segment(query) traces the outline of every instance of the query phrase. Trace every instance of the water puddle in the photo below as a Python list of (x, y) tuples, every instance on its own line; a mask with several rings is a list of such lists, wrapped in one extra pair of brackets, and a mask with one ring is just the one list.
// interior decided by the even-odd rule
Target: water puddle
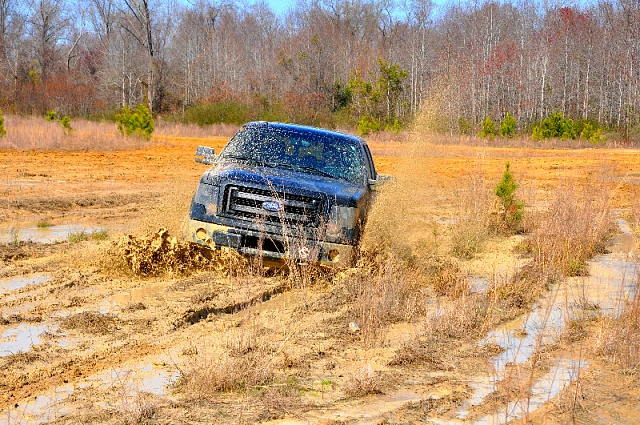
[[(571, 320), (590, 314), (597, 314), (616, 317), (620, 314), (626, 300), (632, 298), (637, 276), (637, 264), (628, 258), (634, 245), (633, 234), (625, 221), (620, 220), (619, 224), (622, 234), (617, 236), (611, 248), (612, 254), (598, 256), (589, 262), (590, 276), (571, 279), (556, 286), (543, 298), (536, 303), (529, 314), (503, 325), (492, 331), (480, 342), (479, 346), (492, 345), (500, 347), (501, 351), (492, 361), (491, 376), (479, 376), (469, 382), (473, 394), (457, 409), (457, 418), (452, 423), (468, 420), (473, 407), (479, 405), (507, 379), (512, 379), (519, 371), (519, 366), (531, 360), (533, 355), (544, 347), (558, 341)], [(570, 358), (558, 359), (541, 380), (531, 383), (530, 395), (524, 400), (511, 402), (503, 410), (472, 422), (486, 424), (500, 424), (522, 418), (559, 394), (561, 390), (572, 383), (585, 364)]]
[(23, 404), (18, 403), (11, 409), (7, 409), (0, 418), (0, 425), (24, 425), (28, 424), (35, 425), (45, 423), (53, 422), (70, 414), (70, 410), (61, 405), (61, 402), (66, 399), (73, 393), (73, 389), (72, 385), (67, 385), (57, 388), (48, 394), (40, 395), (36, 397), (30, 402)]
[(0, 232), (0, 243), (24, 242), (29, 241), (39, 243), (53, 243), (67, 241), (70, 235), (84, 233), (90, 235), (97, 232), (106, 231), (105, 227), (78, 225), (68, 224), (70, 225), (61, 225), (42, 228), (35, 226), (13, 228)]
[(119, 310), (133, 304), (142, 303), (148, 307), (162, 305), (163, 301), (163, 297), (162, 295), (167, 286), (167, 282), (157, 282), (134, 288), (116, 294), (106, 299), (102, 304), (100, 308), (100, 314), (112, 313), (117, 310)]
[(31, 348), (32, 345), (38, 345), (41, 341), (41, 335), (49, 330), (46, 324), (37, 325), (21, 324), (16, 327), (5, 331), (4, 331), (0, 337), (0, 357), (2, 357), (21, 352), (28, 352)]
[(33, 275), (15, 277), (0, 279), (0, 294), (6, 293), (8, 291), (12, 291), (16, 290), (21, 289), (27, 286), (34, 285), (47, 282), (51, 280), (52, 276), (48, 274), (31, 274)]
[(563, 389), (578, 378), (580, 371), (587, 366), (585, 363), (571, 359), (559, 359), (550, 369), (548, 373), (538, 381), (530, 388), (528, 397), (522, 400), (513, 401), (508, 403), (507, 406), (492, 414), (472, 422), (475, 424), (495, 425), (508, 423), (518, 418), (524, 418), (527, 414), (536, 410), (541, 407), (560, 394)]
[(30, 324), (22, 323), (4, 331), (0, 337), (0, 358), (14, 354), (30, 352), (33, 345), (37, 345), (41, 343), (44, 338), (61, 348), (70, 348), (78, 344), (77, 340), (70, 338), (59, 332), (57, 327), (49, 323)]
[(490, 279), (483, 277), (469, 277), (468, 280), (471, 293), (482, 294), (487, 292), (489, 288), (490, 284)]
[[(50, 392), (43, 394), (21, 403), (8, 410), (0, 418), (0, 425), (29, 424), (33, 425), (55, 421), (69, 415), (75, 410), (72, 405), (75, 401), (78, 391), (85, 390), (97, 395), (101, 392), (114, 391), (121, 395), (118, 398), (120, 405), (116, 407), (122, 412), (133, 411), (139, 403), (143, 394), (166, 395), (168, 387), (178, 379), (180, 373), (176, 370), (170, 371), (163, 367), (157, 367), (153, 364), (143, 362), (138, 364), (104, 371), (73, 384), (67, 384), (56, 388)], [(104, 403), (97, 403), (104, 408), (112, 408), (115, 406)]]

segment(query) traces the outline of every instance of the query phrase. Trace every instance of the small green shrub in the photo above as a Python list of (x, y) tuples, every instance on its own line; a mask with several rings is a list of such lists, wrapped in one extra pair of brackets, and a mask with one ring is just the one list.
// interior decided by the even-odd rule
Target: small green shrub
[(4, 126), (4, 118), (2, 114), (2, 110), (0, 108), (0, 138), (1, 138), (6, 135), (6, 130)]
[(458, 123), (459, 131), (461, 134), (470, 135), (472, 134), (473, 130), (472, 124), (466, 118), (461, 116), (460, 118), (459, 116)]
[(123, 136), (137, 136), (149, 140), (151, 137), (154, 130), (154, 120), (147, 106), (143, 104), (141, 104), (132, 112), (127, 105), (116, 116), (116, 118), (118, 129)]
[[(271, 121), (272, 117), (260, 117), (253, 108), (246, 104), (232, 101), (219, 101), (211, 103), (193, 106), (185, 110), (183, 119), (185, 123), (196, 124), (203, 127), (209, 125), (224, 123), (229, 124), (241, 125), (248, 121), (254, 120), (260, 118)], [(280, 116), (277, 120), (283, 120)]]
[(91, 233), (91, 239), (97, 241), (103, 241), (108, 240), (109, 236), (108, 231), (106, 230), (100, 230)]
[(486, 138), (490, 140), (494, 139), (496, 135), (495, 126), (490, 116), (487, 116), (485, 120), (483, 121), (482, 126), (482, 131), (478, 133), (478, 137)]
[(498, 184), (494, 189), (495, 194), (500, 198), (500, 203), (501, 209), (500, 214), (502, 227), (510, 230), (517, 231), (521, 231), (521, 224), (524, 214), (524, 204), (515, 198), (515, 192), (518, 186), (518, 185), (510, 171), (510, 163), (507, 162), (501, 181)]
[(510, 138), (514, 136), (517, 124), (516, 120), (508, 111), (500, 126), (499, 132), (501, 137), (506, 137)]
[(601, 130), (598, 123), (594, 121), (590, 120), (581, 120), (577, 125), (577, 131), (581, 139), (589, 141), (594, 144), (603, 144), (606, 140), (606, 136), (601, 134)]
[(394, 119), (393, 122), (389, 123), (385, 126), (385, 131), (391, 132), (398, 133), (402, 130), (402, 127), (398, 119)]
[(381, 125), (379, 121), (375, 119), (368, 116), (362, 116), (359, 121), (357, 127), (357, 131), (359, 135), (365, 136), (373, 132), (379, 132), (381, 128)]
[(65, 135), (69, 136), (74, 130), (71, 125), (71, 119), (67, 116), (63, 116), (59, 121), (62, 127), (65, 134)]
[(46, 111), (45, 118), (46, 121), (56, 121), (57, 119), (57, 114), (55, 110), (48, 110), (50, 111)]
[(62, 118), (58, 118), (58, 113), (54, 110), (48, 110), (45, 115), (45, 120), (47, 121), (60, 123), (66, 136), (69, 136), (74, 130), (71, 125), (71, 118), (65, 115)]
[(532, 138), (535, 140), (545, 140), (553, 138), (561, 138), (562, 140), (575, 139), (577, 135), (576, 132), (576, 126), (574, 122), (571, 118), (564, 118), (560, 112), (556, 112), (545, 119), (538, 125), (534, 126), (532, 133)]

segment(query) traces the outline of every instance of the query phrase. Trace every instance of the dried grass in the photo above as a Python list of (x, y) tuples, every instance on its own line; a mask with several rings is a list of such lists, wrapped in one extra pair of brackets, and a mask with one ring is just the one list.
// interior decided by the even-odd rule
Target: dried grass
[(84, 311), (84, 312), (61, 318), (60, 323), (63, 328), (74, 330), (78, 330), (82, 332), (97, 335), (105, 335), (114, 332), (118, 326), (118, 320), (114, 315), (106, 314), (102, 314), (95, 312)]
[(177, 385), (185, 394), (195, 399), (210, 399), (220, 392), (238, 392), (253, 389), (271, 384), (276, 377), (275, 362), (276, 353), (269, 341), (259, 337), (261, 330), (252, 328), (248, 329), (242, 328), (235, 332), (231, 332), (223, 344), (222, 351), (219, 355), (213, 356), (204, 354), (195, 356), (195, 358), (182, 373)]
[(551, 204), (546, 212), (539, 214), (538, 219), (531, 236), (525, 241), (524, 245), (533, 256), (534, 263), (539, 271), (548, 274), (553, 271), (566, 276), (577, 276), (586, 274), (586, 261), (596, 254), (603, 253), (613, 231), (614, 227), (610, 205), (611, 192), (596, 176), (596, 181), (587, 181), (583, 187), (560, 187), (557, 191), (557, 197)]
[(161, 119), (157, 121), (153, 139), (149, 141), (143, 138), (123, 136), (119, 133), (116, 122), (97, 122), (80, 119), (73, 119), (71, 123), (74, 130), (70, 135), (66, 135), (61, 125), (53, 121), (46, 121), (44, 117), (30, 116), (25, 117), (13, 115), (5, 115), (5, 121), (6, 135), (0, 139), (0, 149), (23, 150), (87, 151), (108, 151), (141, 149), (157, 143), (157, 139), (176, 137), (207, 138), (220, 136), (229, 137), (237, 132), (238, 126), (223, 124), (204, 127), (166, 122)]
[(378, 394), (382, 393), (382, 382), (379, 376), (375, 374), (370, 365), (368, 365), (353, 373), (345, 385), (344, 392), (347, 397), (357, 398), (372, 394)]
[(157, 119), (154, 135), (165, 137), (191, 137), (196, 138), (219, 137), (231, 137), (236, 133), (239, 127), (235, 125), (227, 124), (216, 124), (204, 127), (193, 124), (183, 124)]
[(391, 252), (384, 250), (380, 250), (372, 252), (365, 251), (358, 265), (350, 274), (341, 276), (352, 301), (352, 314), (361, 331), (362, 339), (365, 345), (369, 346), (375, 343), (384, 328), (390, 324), (400, 321), (408, 321), (417, 316), (424, 314), (426, 306), (425, 300), (429, 293), (427, 286), (420, 271), (409, 267), (401, 261)]
[(636, 374), (640, 372), (640, 277), (637, 277), (633, 290), (634, 292), (633, 298), (626, 303), (619, 317), (602, 319), (599, 331), (596, 337), (595, 352), (610, 361), (620, 366), (626, 374)]
[(7, 133), (0, 141), (0, 149), (27, 150), (92, 151), (103, 151), (137, 149), (147, 146), (151, 143), (143, 139), (129, 137), (125, 138), (119, 134), (115, 123), (100, 123), (83, 120), (73, 120), (71, 125), (75, 129), (71, 135), (65, 135), (62, 126), (58, 123), (50, 121), (45, 121), (44, 117), (23, 117), (10, 115), (5, 117), (5, 126)]
[(501, 321), (500, 310), (493, 305), (488, 298), (479, 296), (466, 296), (455, 300), (442, 311), (438, 311), (430, 317), (425, 327), (425, 334), (434, 340), (443, 339), (473, 339), (478, 338), (486, 333), (497, 322)]
[(560, 187), (557, 191), (556, 199), (552, 201), (548, 209), (543, 212), (533, 212), (528, 220), (534, 229), (521, 245), (522, 249), (532, 256), (532, 261), (518, 272), (511, 280), (498, 282), (491, 288), (490, 293), (494, 298), (506, 301), (509, 306), (517, 308), (527, 308), (553, 283), (564, 276), (578, 276), (588, 274), (587, 260), (599, 253), (603, 253), (614, 228), (610, 206), (611, 194), (605, 186), (591, 180), (581, 188), (572, 188)]
[(464, 259), (471, 259), (481, 252), (488, 237), (489, 210), (491, 203), (490, 198), (491, 194), (487, 186), (485, 175), (480, 164), (476, 164), (472, 173), (462, 179), (462, 187), (455, 189), (455, 196), (458, 206), (452, 236), (452, 251), (455, 256)]

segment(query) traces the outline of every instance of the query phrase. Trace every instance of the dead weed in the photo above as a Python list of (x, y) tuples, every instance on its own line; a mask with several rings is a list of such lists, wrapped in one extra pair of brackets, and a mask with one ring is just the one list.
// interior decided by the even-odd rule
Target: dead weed
[(114, 315), (106, 314), (101, 314), (97, 312), (90, 312), (86, 311), (80, 313), (61, 318), (60, 321), (62, 327), (67, 329), (76, 330), (87, 333), (97, 335), (105, 335), (114, 332), (118, 327), (118, 320)]

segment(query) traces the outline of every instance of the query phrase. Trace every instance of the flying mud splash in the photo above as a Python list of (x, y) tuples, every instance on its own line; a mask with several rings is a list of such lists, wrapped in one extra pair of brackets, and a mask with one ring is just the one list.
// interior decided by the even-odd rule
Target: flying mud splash
[(179, 241), (175, 236), (171, 236), (166, 228), (162, 228), (148, 237), (136, 237), (130, 234), (122, 237), (113, 243), (111, 252), (117, 257), (123, 259), (128, 267), (134, 274), (144, 276), (151, 276), (167, 274), (187, 274), (197, 270), (213, 270), (224, 272), (230, 269), (231, 265), (244, 261), (239, 255), (231, 251), (221, 251), (205, 249), (189, 242)]

